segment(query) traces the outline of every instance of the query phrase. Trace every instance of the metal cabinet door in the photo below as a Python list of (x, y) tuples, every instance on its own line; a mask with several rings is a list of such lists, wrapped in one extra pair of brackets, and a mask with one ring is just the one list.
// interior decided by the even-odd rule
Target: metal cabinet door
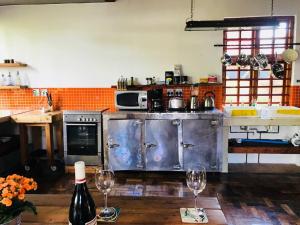
[(107, 142), (108, 148), (108, 161), (114, 170), (139, 170), (143, 168), (142, 151), (142, 120), (135, 120), (109, 120), (108, 123), (108, 144)]
[(183, 134), (183, 138), (182, 142), (183, 152), (183, 159), (184, 169), (186, 170), (191, 166), (199, 163), (205, 167), (207, 171), (216, 171), (218, 168), (217, 162), (218, 146), (218, 141), (217, 137), (218, 133), (218, 124), (217, 126), (218, 121), (212, 120), (182, 120)]
[(161, 170), (169, 171), (182, 169), (179, 162), (178, 145), (178, 127), (181, 121), (177, 120), (145, 120), (145, 134), (146, 168), (147, 170), (158, 171), (163, 171)]

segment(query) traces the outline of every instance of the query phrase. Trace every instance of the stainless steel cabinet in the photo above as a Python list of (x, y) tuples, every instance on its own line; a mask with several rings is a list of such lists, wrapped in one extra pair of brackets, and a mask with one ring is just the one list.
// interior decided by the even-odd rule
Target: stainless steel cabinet
[(104, 158), (104, 163), (112, 165), (114, 170), (136, 170), (159, 171), (175, 171), (186, 170), (194, 164), (199, 163), (205, 165), (207, 171), (221, 171), (223, 156), (222, 115), (217, 113), (157, 113), (135, 112), (116, 112), (118, 113), (106, 114), (103, 118)]
[(114, 170), (136, 170), (143, 169), (143, 164), (142, 147), (143, 143), (142, 138), (142, 131), (143, 121), (134, 119), (127, 120), (108, 120), (108, 132), (107, 141), (108, 159), (110, 164)]
[(217, 151), (219, 143), (218, 140), (218, 133), (219, 121), (215, 120), (182, 120), (183, 137), (182, 135), (183, 159), (184, 169), (187, 170), (191, 166), (199, 163), (205, 167), (207, 171), (216, 171), (218, 168), (218, 151)]
[(178, 129), (180, 125), (180, 120), (145, 120), (145, 140), (146, 170), (159, 171), (165, 170), (168, 171), (182, 169), (179, 161), (178, 142)]

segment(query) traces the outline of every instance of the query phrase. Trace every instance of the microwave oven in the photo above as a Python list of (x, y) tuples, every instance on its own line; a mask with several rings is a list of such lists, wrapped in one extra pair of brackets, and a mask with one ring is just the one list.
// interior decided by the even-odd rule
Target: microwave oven
[(133, 91), (127, 90), (129, 91), (116, 91), (115, 94), (115, 106), (120, 110), (147, 110), (148, 104), (148, 102), (147, 91)]

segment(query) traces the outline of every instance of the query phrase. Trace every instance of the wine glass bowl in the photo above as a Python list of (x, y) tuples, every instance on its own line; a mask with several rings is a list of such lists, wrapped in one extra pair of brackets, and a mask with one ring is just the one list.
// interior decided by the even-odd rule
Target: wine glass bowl
[(197, 202), (198, 194), (202, 192), (205, 189), (206, 185), (206, 172), (205, 167), (204, 167), (200, 165), (196, 165), (188, 169), (186, 173), (186, 180), (188, 188), (193, 192), (194, 196), (194, 203), (195, 213), (196, 211), (199, 217), (203, 212), (203, 210), (197, 207)]
[(95, 184), (98, 190), (101, 191), (104, 195), (104, 200), (105, 204), (104, 208), (101, 209), (99, 216), (104, 219), (109, 219), (113, 218), (116, 214), (116, 212), (115, 208), (111, 207), (107, 207), (107, 196), (108, 194), (111, 190), (114, 185), (114, 173), (112, 169), (110, 167), (101, 165), (97, 169), (96, 167), (95, 178)]

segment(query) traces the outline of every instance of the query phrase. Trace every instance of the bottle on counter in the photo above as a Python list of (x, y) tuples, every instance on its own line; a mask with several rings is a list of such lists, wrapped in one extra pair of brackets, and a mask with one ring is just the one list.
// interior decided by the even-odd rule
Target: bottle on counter
[(21, 84), (21, 80), (20, 75), (18, 70), (15, 76), (15, 82), (14, 82), (16, 86), (20, 86)]
[(95, 204), (89, 192), (86, 183), (85, 168), (85, 164), (83, 161), (79, 161), (74, 163), (75, 169), (75, 189), (72, 197), (71, 204), (69, 210), (69, 225), (97, 225), (96, 210)]
[(4, 74), (2, 74), (0, 80), (0, 86), (6, 86), (6, 78)]
[(14, 85), (13, 82), (12, 77), (10, 71), (9, 73), (6, 80), (6, 86), (13, 86)]

